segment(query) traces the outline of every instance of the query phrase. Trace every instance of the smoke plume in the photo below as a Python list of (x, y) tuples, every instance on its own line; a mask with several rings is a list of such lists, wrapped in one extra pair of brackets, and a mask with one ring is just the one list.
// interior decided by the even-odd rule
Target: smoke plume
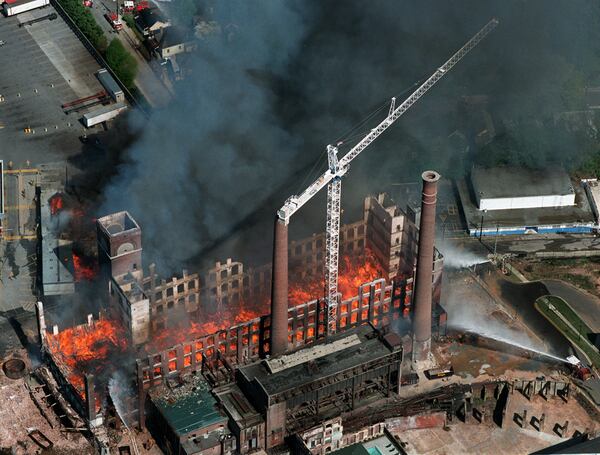
[[(382, 2), (309, 0), (280, 2), (251, 0), (224, 0), (204, 9), (208, 22), (217, 24), (217, 32), (202, 39), (197, 54), (188, 58), (181, 67), (193, 70), (177, 88), (177, 97), (166, 110), (154, 112), (150, 121), (131, 115), (130, 125), (141, 137), (123, 152), (121, 167), (104, 192), (104, 203), (98, 215), (128, 209), (143, 227), (145, 255), (167, 271), (177, 271), (185, 263), (249, 256), (266, 262), (270, 254), (271, 223), (275, 213), (287, 197), (300, 191), (327, 166), (322, 156), (326, 145), (345, 138), (342, 154), (373, 125), (369, 123), (351, 128), (376, 109), (380, 109), (372, 121), (383, 119), (390, 96), (405, 97), (414, 86), (430, 74), (494, 15), (502, 22), (496, 31), (468, 56), (394, 126), (356, 160), (344, 181), (343, 205), (359, 206), (366, 193), (386, 190), (392, 182), (416, 179), (424, 169), (433, 168), (448, 176), (461, 176), (479, 154), (472, 141), (481, 119), (479, 115), (460, 110), (462, 95), (489, 95), (489, 106), (500, 136), (514, 134), (505, 125), (545, 125), (554, 112), (580, 101), (579, 75), (589, 78), (595, 72), (590, 60), (599, 33), (594, 21), (598, 14), (597, 7), (554, 1), (428, 1)], [(326, 220), (322, 195), (299, 212), (291, 224), (304, 225), (308, 231), (322, 231)], [(563, 134), (559, 154), (548, 153), (547, 160), (560, 159), (581, 149), (578, 139)], [(472, 156), (464, 158), (448, 138), (455, 130), (463, 131)], [(540, 157), (540, 149), (520, 147), (527, 153)], [(532, 140), (511, 142), (513, 150)], [(535, 129), (523, 127), (520, 137)]]

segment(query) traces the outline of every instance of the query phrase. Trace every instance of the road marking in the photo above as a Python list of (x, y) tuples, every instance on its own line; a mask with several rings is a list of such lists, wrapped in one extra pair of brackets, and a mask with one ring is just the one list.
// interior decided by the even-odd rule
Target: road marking
[(3, 173), (6, 174), (12, 174), (31, 173), (37, 173), (39, 172), (38, 169), (18, 169), (16, 170), (4, 170)]
[(36, 208), (36, 205), (34, 204), (27, 205), (25, 204), (19, 204), (21, 205), (11, 206), (5, 206), (5, 211), (11, 210), (26, 209), (32, 209)]
[(6, 241), (28, 240), (35, 240), (37, 239), (37, 235), (17, 235), (13, 236), (2, 236), (1, 238)]

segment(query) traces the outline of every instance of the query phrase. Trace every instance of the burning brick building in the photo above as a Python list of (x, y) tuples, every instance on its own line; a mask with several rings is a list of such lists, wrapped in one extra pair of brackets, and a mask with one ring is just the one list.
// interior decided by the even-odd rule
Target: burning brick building
[[(418, 237), (415, 220), (383, 195), (365, 198), (362, 220), (341, 227), (340, 236), (340, 285), (341, 299), (336, 317), (337, 335), (325, 345), (327, 308), (322, 296), (323, 251), (325, 235), (319, 234), (289, 243), (290, 283), (286, 356), (264, 361), (270, 354), (271, 321), (269, 311), (269, 294), (271, 283), (271, 264), (254, 267), (229, 259), (200, 274), (183, 271), (182, 276), (166, 280), (159, 278), (152, 263), (146, 270), (142, 262), (142, 230), (129, 213), (122, 211), (97, 220), (98, 254), (102, 279), (108, 284), (108, 299), (99, 321), (88, 320), (86, 324), (61, 331), (55, 327), (49, 335), (44, 348), (53, 360), (53, 372), (76, 392), (70, 395), (88, 419), (98, 419), (99, 412), (93, 392), (106, 393), (92, 376), (82, 376), (83, 365), (60, 358), (68, 337), (79, 332), (93, 340), (97, 328), (109, 334), (110, 346), (102, 349), (102, 354), (129, 352), (130, 359), (136, 358), (137, 403), (131, 411), (139, 417), (139, 424), (145, 427), (147, 410), (152, 423), (170, 421), (159, 388), (177, 390), (189, 381), (180, 378), (200, 373), (211, 385), (220, 415), (229, 422), (225, 427), (215, 415), (215, 428), (174, 428), (161, 443), (180, 453), (192, 453), (209, 440), (194, 442), (200, 434), (214, 442), (235, 437), (235, 446), (244, 453), (253, 449), (275, 447), (291, 434), (314, 426), (341, 393), (347, 410), (353, 410), (365, 399), (378, 395), (385, 396), (398, 390), (405, 348), (400, 337), (389, 332), (388, 326), (409, 326)], [(434, 298), (432, 326), (433, 334), (445, 329), (445, 313), (439, 302), (443, 259), (437, 250), (432, 258)]]

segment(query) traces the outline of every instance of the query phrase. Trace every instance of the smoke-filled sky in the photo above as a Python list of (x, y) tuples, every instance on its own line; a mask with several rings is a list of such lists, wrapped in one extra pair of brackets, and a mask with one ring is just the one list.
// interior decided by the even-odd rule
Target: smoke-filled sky
[[(191, 65), (194, 73), (178, 86), (178, 97), (169, 108), (154, 113), (149, 121), (130, 115), (130, 126), (140, 137), (126, 150), (117, 176), (107, 186), (99, 215), (126, 208), (142, 226), (146, 262), (155, 261), (166, 272), (176, 272), (186, 264), (210, 263), (230, 256), (262, 264), (270, 255), (271, 225), (277, 208), (292, 194), (300, 192), (326, 165), (323, 154), (326, 145), (334, 142), (393, 95), (407, 96), (415, 83), (427, 77), (492, 17), (499, 17), (501, 25), (383, 136), (356, 159), (342, 187), (344, 207), (359, 208), (366, 193), (385, 189), (391, 182), (416, 181), (423, 169), (434, 168), (446, 175), (461, 175), (466, 160), (447, 139), (457, 129), (468, 133), (470, 120), (458, 107), (462, 95), (490, 94), (490, 108), (498, 125), (536, 121), (536, 127), (544, 126), (556, 111), (576, 108), (582, 103), (581, 86), (597, 83), (600, 8), (595, 1), (505, 0), (420, 1), (308, 0), (287, 1), (223, 0), (210, 3), (200, 2), (223, 31), (202, 41)], [(295, 215), (293, 229), (309, 232), (323, 230), (325, 221), (324, 194)], [(578, 138), (564, 135), (560, 150), (550, 150), (544, 160), (578, 155)], [(317, 160), (322, 159), (315, 172), (309, 174)]]

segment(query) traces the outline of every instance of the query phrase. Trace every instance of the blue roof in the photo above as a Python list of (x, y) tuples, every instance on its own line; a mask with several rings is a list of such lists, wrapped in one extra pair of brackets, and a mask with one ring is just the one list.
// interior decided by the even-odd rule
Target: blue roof
[(186, 378), (187, 382), (180, 386), (172, 388), (161, 386), (151, 392), (152, 401), (165, 419), (178, 436), (182, 436), (215, 423), (226, 422), (227, 418), (217, 410), (216, 401), (210, 391), (209, 385), (200, 377), (191, 375)]

